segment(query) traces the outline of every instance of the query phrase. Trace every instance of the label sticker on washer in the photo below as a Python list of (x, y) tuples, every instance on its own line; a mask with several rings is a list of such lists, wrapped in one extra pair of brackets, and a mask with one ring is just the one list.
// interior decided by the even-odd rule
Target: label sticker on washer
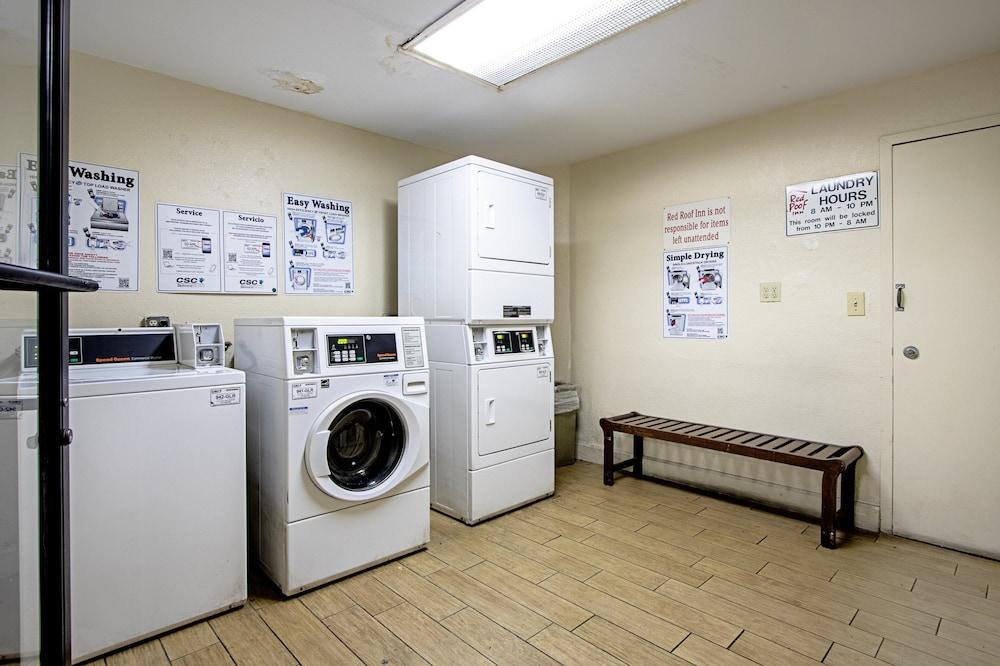
[(397, 372), (393, 374), (389, 374), (383, 375), (384, 382), (385, 386), (398, 386), (400, 376)]
[(291, 391), (291, 396), (292, 400), (297, 400), (315, 398), (318, 391), (316, 383), (311, 382), (309, 383), (300, 383), (292, 384)]
[(530, 317), (532, 313), (532, 306), (503, 305), (503, 318), (511, 318)]
[(240, 404), (241, 400), (241, 387), (235, 387), (213, 388), (210, 393), (210, 402), (211, 406), (220, 406)]
[(19, 419), (22, 409), (22, 400), (10, 399), (3, 400), (0, 400), (0, 420), (12, 420)]
[(549, 378), (549, 370), (548, 366), (539, 366), (536, 368), (537, 378)]
[(544, 187), (539, 187), (535, 186), (535, 195), (536, 199), (542, 200), (546, 200), (548, 197), (548, 189)]
[(288, 408), (289, 414), (306, 414), (309, 410), (309, 406), (296, 406)]

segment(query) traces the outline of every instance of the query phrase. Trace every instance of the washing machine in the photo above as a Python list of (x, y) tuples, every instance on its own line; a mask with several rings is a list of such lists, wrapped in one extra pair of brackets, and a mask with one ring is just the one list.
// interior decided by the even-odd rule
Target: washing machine
[(554, 317), (553, 180), (545, 176), (471, 155), (398, 182), (399, 314), (426, 318), (431, 380), (431, 507), (472, 524), (550, 495), (554, 492), (553, 373), (554, 358), (550, 327)]
[(251, 551), (284, 595), (294, 594), (424, 547), (429, 542), (429, 377), (423, 319), (415, 317), (273, 317), (235, 320), (235, 366), (247, 373), (249, 506)]
[[(244, 372), (223, 366), (225, 345), (218, 324), (196, 324), (172, 328), (70, 330), (69, 335), (69, 411), (74, 436), (69, 458), (70, 555), (72, 660), (83, 661), (243, 604), (247, 597)], [(37, 338), (35, 332), (22, 330), (15, 357), (20, 372), (0, 380), (0, 465), (6, 480), (0, 493), (6, 509), (0, 513), (0, 543), (12, 551), (2, 561), (0, 575), (17, 594), (16, 612), (0, 606), (0, 647), (9, 658), (11, 646), (25, 658), (38, 649), (38, 573)]]

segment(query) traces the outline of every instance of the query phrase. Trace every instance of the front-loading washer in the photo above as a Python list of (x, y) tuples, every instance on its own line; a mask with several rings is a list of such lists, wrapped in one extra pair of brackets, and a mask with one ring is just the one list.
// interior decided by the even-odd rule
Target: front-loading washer
[(285, 595), (291, 595), (424, 547), (429, 541), (429, 383), (424, 326), (422, 318), (276, 317), (235, 320), (235, 365), (247, 374), (247, 423), (251, 552)]

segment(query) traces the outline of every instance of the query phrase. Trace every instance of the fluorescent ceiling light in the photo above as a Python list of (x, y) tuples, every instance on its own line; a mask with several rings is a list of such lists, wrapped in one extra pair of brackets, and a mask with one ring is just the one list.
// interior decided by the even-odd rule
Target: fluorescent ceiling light
[(540, 68), (592, 46), (649, 18), (681, 4), (685, 0), (466, 0), (454, 9), (403, 45), (402, 50), (437, 64), (464, 72), (499, 87)]

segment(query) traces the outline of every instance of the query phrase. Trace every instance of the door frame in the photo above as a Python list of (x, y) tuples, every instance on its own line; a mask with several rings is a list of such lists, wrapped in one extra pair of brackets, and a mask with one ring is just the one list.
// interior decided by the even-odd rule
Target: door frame
[(881, 328), (881, 354), (880, 375), (883, 379), (880, 400), (882, 416), (880, 470), (880, 531), (893, 535), (893, 486), (894, 406), (893, 396), (894, 382), (894, 354), (893, 345), (895, 317), (894, 313), (895, 283), (893, 256), (894, 243), (893, 230), (893, 150), (895, 146), (1000, 126), (1000, 113), (986, 116), (913, 130), (881, 137), (879, 149), (881, 220), (882, 231), (881, 244), (882, 293), (886, 295), (883, 315), (887, 320)]

